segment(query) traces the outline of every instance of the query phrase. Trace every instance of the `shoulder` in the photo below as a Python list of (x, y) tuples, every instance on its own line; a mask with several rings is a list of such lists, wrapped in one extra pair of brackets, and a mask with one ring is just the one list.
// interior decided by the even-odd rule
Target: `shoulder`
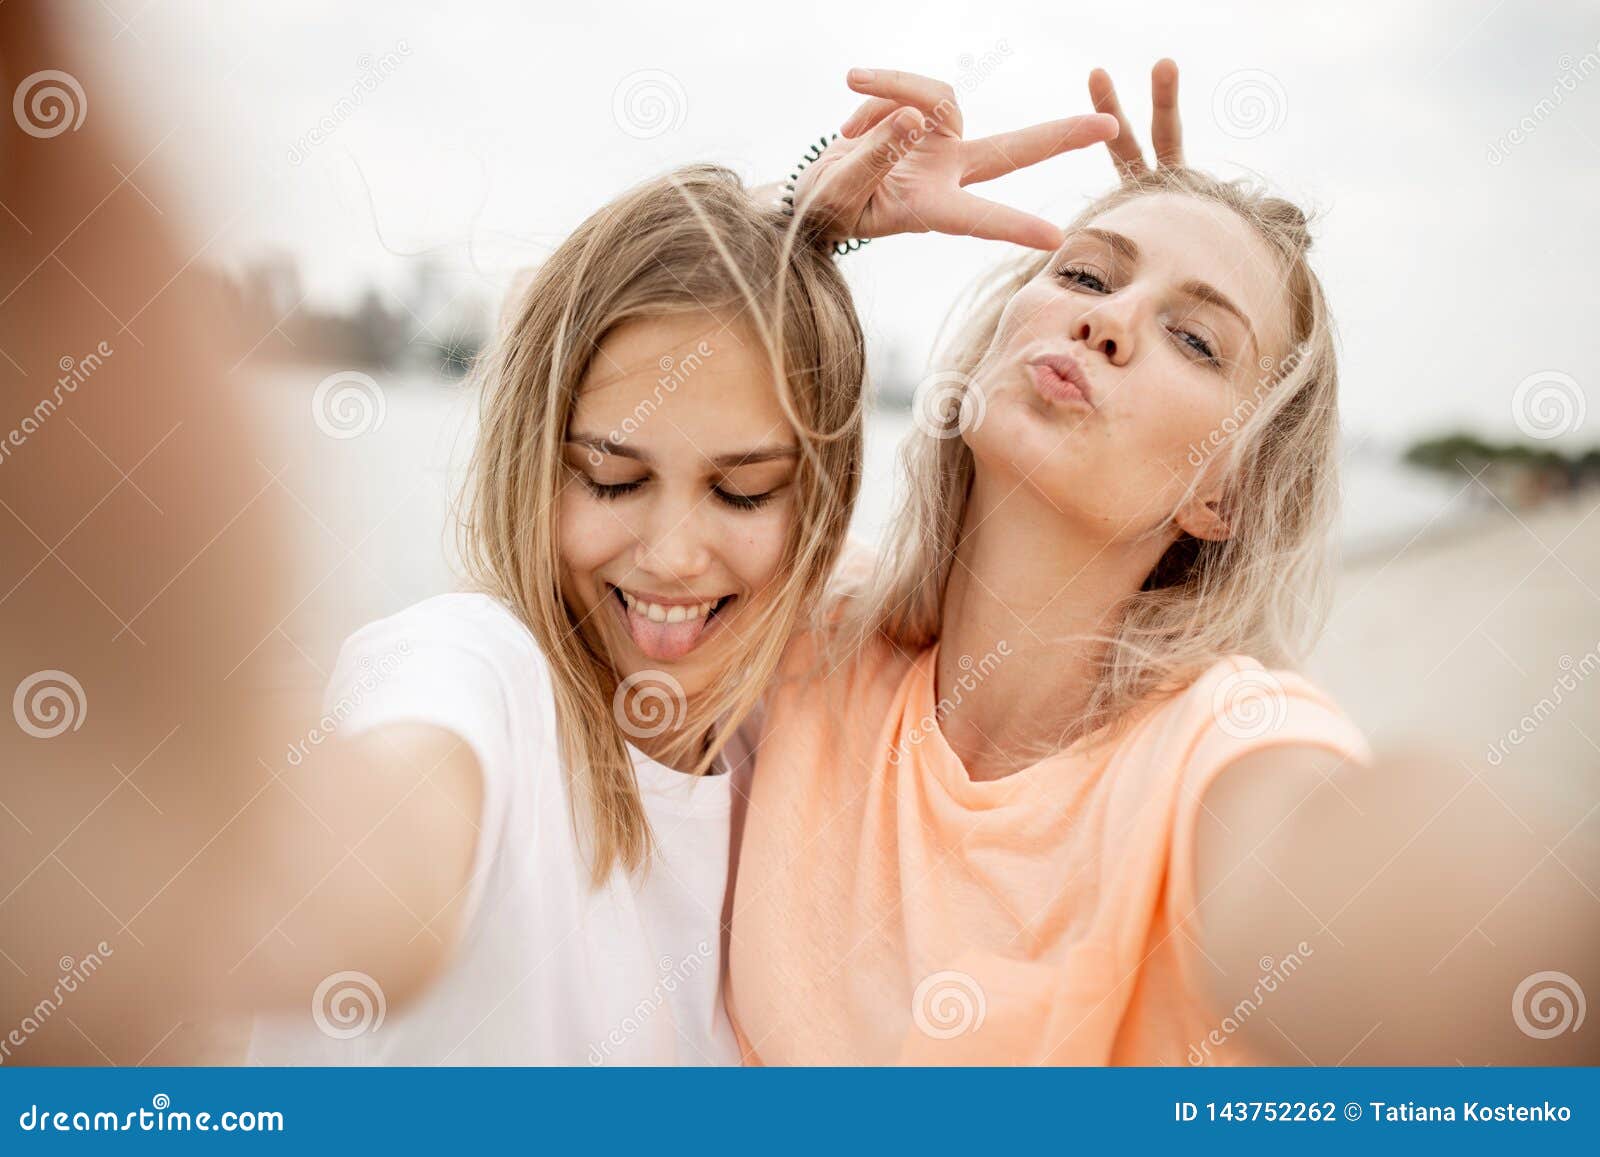
[(546, 660), (531, 632), (508, 606), (493, 596), (478, 592), (457, 592), (430, 597), (362, 627), (345, 640), (340, 662), (354, 655), (366, 668), (383, 659), (389, 667), (397, 667), (420, 651), (427, 651), (435, 662), (444, 654), (480, 662), (500, 677), (521, 680), (534, 673), (547, 678)]
[(324, 711), (347, 734), (403, 723), (419, 723), (443, 728), (469, 740), (486, 767), (515, 759), (515, 752), (549, 740), (554, 723), (554, 687), (546, 660), (531, 633), (507, 605), (483, 593), (451, 593), (427, 599), (361, 627), (344, 642), (325, 694)]
[(1192, 773), (1208, 779), (1223, 765), (1265, 748), (1303, 746), (1325, 749), (1364, 764), (1372, 758), (1364, 735), (1329, 693), (1296, 669), (1267, 667), (1250, 656), (1237, 654), (1219, 658), (1183, 689), (1152, 711), (1151, 721), (1183, 747), (1183, 761)]

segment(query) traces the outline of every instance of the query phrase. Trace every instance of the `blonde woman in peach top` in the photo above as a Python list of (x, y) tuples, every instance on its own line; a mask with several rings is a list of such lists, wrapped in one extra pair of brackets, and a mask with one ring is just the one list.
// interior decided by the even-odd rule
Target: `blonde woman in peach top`
[[(748, 1062), (774, 1064), (1141, 1064), (1575, 1060), (1579, 1037), (1548, 1041), (1520, 1031), (1508, 1007), (1521, 980), (1543, 969), (1595, 983), (1594, 907), (1573, 885), (1555, 899), (1571, 920), (1501, 903), (1526, 869), (1520, 830), (1456, 763), (1429, 758), (1379, 762), (1340, 707), (1294, 669), (1315, 639), (1330, 577), (1326, 551), (1337, 503), (1337, 372), (1329, 312), (1309, 262), (1306, 218), (1289, 202), (1182, 167), (1174, 66), (1164, 61), (1155, 71), (1157, 167), (1147, 168), (1126, 122), (1112, 147), (1125, 180), (1077, 217), (1054, 252), (1025, 258), (979, 299), (947, 362), (945, 402), (907, 451), (910, 499), (872, 581), (841, 609), (836, 634), (788, 657), (787, 676), (770, 697), (745, 825), (733, 914), (728, 1001)], [(918, 196), (940, 182), (940, 155), (961, 132), (950, 89), (911, 74), (854, 72), (850, 86), (870, 98), (801, 189), (801, 209), (840, 233), (913, 231)], [(867, 159), (851, 146), (861, 132), (907, 104), (930, 117), (926, 152)], [(1122, 118), (1106, 76), (1090, 81), (1098, 107)], [(1495, 907), (1506, 936), (1475, 935)]]

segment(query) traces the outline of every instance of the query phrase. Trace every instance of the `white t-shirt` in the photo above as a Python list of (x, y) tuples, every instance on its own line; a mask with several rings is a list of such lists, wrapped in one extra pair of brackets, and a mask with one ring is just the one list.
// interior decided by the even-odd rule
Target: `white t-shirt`
[[(309, 996), (304, 1013), (257, 1020), (249, 1060), (259, 1064), (437, 1064), (678, 1065), (737, 1064), (740, 1054), (721, 999), (723, 902), (728, 887), (732, 774), (693, 778), (629, 749), (657, 849), (647, 873), (614, 872), (603, 888), (594, 889), (579, 850), (557, 738), (551, 676), (531, 632), (500, 602), (482, 593), (436, 596), (360, 629), (344, 643), (327, 694), (328, 711), (349, 710), (337, 730), (345, 737), (401, 721), (432, 724), (458, 734), (473, 749), (483, 774), (483, 811), (461, 940), (445, 973), (413, 1004), (387, 1011), (377, 1028), (342, 1036), (377, 1018), (358, 1004), (368, 979), (356, 974), (326, 981), (318, 1009)], [(747, 750), (725, 751), (725, 767), (746, 762)]]

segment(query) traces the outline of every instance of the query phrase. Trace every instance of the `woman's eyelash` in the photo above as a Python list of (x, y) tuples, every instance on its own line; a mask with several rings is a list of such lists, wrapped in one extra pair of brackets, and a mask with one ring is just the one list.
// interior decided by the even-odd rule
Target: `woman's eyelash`
[[(593, 495), (603, 500), (615, 500), (634, 492), (644, 485), (644, 479), (621, 483), (607, 484), (598, 482), (584, 474), (579, 474), (585, 485)], [(732, 508), (740, 510), (755, 510), (767, 504), (776, 495), (776, 490), (754, 495), (746, 495), (727, 492), (715, 486), (713, 492), (717, 499)]]
[(1176, 335), (1197, 354), (1202, 360), (1215, 365), (1220, 364), (1220, 359), (1208, 341), (1197, 334), (1186, 330), (1175, 330)]
[(579, 474), (585, 485), (596, 497), (607, 500), (619, 498), (638, 489), (643, 483), (642, 479), (623, 483), (607, 484), (598, 482), (586, 475)]
[(1105, 282), (1098, 273), (1086, 267), (1073, 265), (1066, 265), (1056, 270), (1057, 278), (1081, 286), (1094, 292), (1106, 292)]
[(719, 488), (714, 488), (714, 492), (721, 501), (733, 508), (743, 510), (752, 510), (760, 508), (770, 501), (775, 496), (775, 490), (755, 495), (742, 495), (729, 493)]

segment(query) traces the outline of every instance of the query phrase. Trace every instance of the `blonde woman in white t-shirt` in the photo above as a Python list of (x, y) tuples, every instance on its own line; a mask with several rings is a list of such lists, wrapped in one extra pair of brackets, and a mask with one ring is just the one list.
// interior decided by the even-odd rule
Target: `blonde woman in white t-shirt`
[[(313, 814), (337, 814), (363, 798), (352, 876), (373, 895), (369, 907), (309, 902), (250, 955), (249, 968), (287, 967), (270, 988), (307, 987), (300, 1010), (257, 1021), (249, 1054), (256, 1063), (734, 1064), (740, 1055), (720, 997), (733, 806), (751, 713), (793, 633), (806, 627), (843, 542), (861, 474), (864, 348), (849, 292), (828, 248), (774, 202), (763, 206), (726, 170), (692, 166), (636, 188), (589, 218), (552, 254), (517, 300), (485, 373), (480, 433), (460, 521), (473, 589), (430, 599), (360, 629), (345, 644), (325, 697), (338, 737), (311, 755), (327, 769), (296, 778)], [(919, 211), (942, 230), (1053, 244), (1054, 226), (976, 198), (959, 187), (1110, 136), (1110, 118), (1086, 116), (950, 148), (921, 181), (917, 204), (863, 206), (888, 233)], [(887, 118), (845, 176), (863, 188), (926, 128), (920, 113)], [(301, 871), (292, 839), (270, 846), (266, 871)]]

